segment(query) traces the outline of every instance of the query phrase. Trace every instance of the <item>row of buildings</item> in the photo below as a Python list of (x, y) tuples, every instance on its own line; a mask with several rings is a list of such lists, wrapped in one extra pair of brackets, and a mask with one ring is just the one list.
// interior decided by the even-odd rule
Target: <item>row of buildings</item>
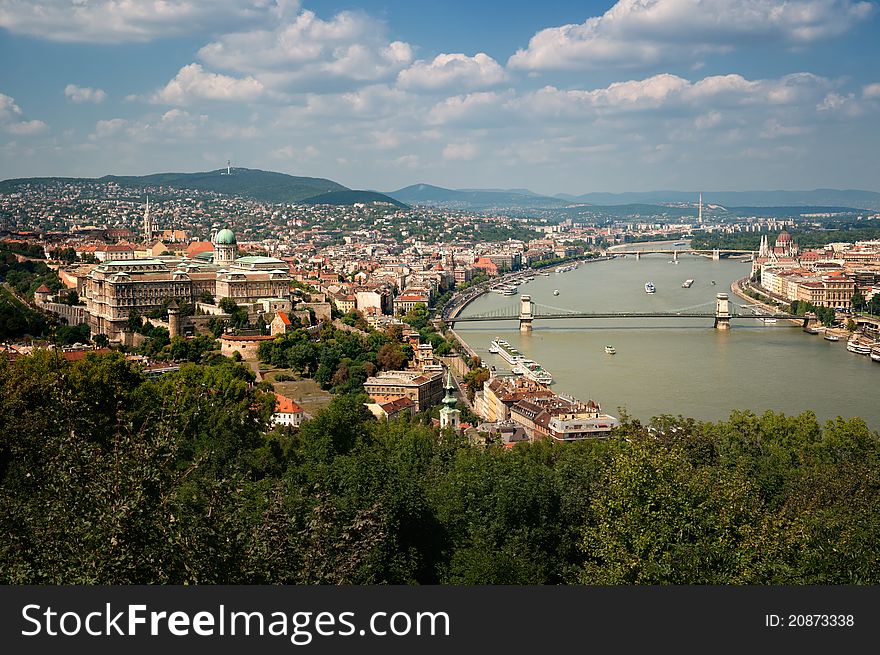
[(844, 311), (852, 309), (852, 299), (857, 290), (867, 300), (880, 292), (880, 241), (830, 244), (821, 249), (801, 251), (788, 232), (783, 230), (778, 236), (772, 248), (766, 236), (762, 238), (761, 247), (753, 265), (753, 277), (757, 278), (762, 289), (770, 295), (782, 300), (808, 302), (817, 307), (826, 307)]

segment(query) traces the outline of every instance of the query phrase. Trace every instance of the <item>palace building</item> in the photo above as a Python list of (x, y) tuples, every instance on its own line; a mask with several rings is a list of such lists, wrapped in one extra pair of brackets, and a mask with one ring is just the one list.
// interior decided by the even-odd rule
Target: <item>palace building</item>
[(272, 257), (237, 257), (237, 241), (231, 230), (225, 229), (218, 232), (213, 240), (215, 252), (204, 252), (192, 259), (185, 257), (167, 257), (103, 262), (89, 272), (83, 291), (89, 325), (93, 334), (104, 333), (112, 340), (119, 339), (131, 313), (142, 315), (163, 306), (164, 301), (169, 298), (192, 304), (206, 293), (211, 295), (218, 304), (223, 298), (232, 298), (237, 304), (252, 303), (264, 298), (290, 298), (290, 279), (286, 262)]

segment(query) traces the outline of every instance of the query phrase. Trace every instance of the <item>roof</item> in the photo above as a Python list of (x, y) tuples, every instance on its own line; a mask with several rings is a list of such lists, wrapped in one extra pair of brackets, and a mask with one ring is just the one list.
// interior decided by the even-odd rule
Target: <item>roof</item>
[(43, 283), (35, 290), (35, 293), (51, 293), (50, 289)]
[(290, 319), (289, 318), (285, 312), (277, 312), (276, 316), (281, 320), (284, 325), (290, 325), (291, 323)]
[(63, 357), (68, 361), (78, 361), (84, 359), (88, 354), (93, 353), (99, 355), (111, 352), (111, 349), (107, 348), (100, 348), (102, 349), (70, 351), (63, 352)]
[(414, 401), (409, 398), (405, 397), (403, 398), (396, 399), (380, 405), (380, 406), (385, 413), (389, 415), (415, 406)]
[(220, 337), (221, 341), (245, 342), (250, 341), (259, 341), (272, 340), (276, 338), (275, 336), (267, 335), (227, 335), (225, 334)]
[(238, 243), (234, 234), (231, 230), (225, 228), (219, 231), (216, 235), (214, 239), (214, 243), (218, 245), (230, 245)]
[(302, 413), (302, 408), (297, 403), (283, 395), (276, 393), (275, 392), (276, 402), (274, 413)]
[(186, 250), (186, 255), (191, 258), (192, 258), (199, 254), (207, 252), (213, 252), (214, 246), (210, 241), (196, 241), (189, 244)]

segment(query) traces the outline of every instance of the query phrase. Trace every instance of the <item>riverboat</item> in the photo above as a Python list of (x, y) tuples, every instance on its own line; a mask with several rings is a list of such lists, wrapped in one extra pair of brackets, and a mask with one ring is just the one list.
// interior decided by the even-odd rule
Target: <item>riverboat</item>
[(823, 336), (824, 339), (831, 342), (837, 342), (841, 339), (840, 338), (839, 336), (826, 330)]
[(645, 290), (646, 293), (650, 294), (654, 294), (656, 290), (654, 284), (651, 282), (646, 282), (644, 286)]
[(852, 353), (866, 355), (870, 355), (872, 350), (871, 345), (863, 343), (855, 339), (852, 339), (847, 342), (847, 350)]
[(496, 347), (500, 356), (512, 366), (517, 364), (525, 358), (521, 353), (508, 342), (505, 340), (497, 338), (491, 342), (491, 347)]
[(550, 385), (554, 381), (551, 373), (547, 371), (539, 364), (533, 360), (527, 359), (522, 359), (513, 369), (514, 373), (520, 374), (532, 380), (545, 385)]
[(688, 279), (681, 284), (682, 288), (690, 288), (693, 284), (695, 280), (693, 279)]
[(605, 352), (608, 354), (616, 354), (616, 349), (611, 345), (606, 345), (605, 348)]
[(872, 349), (870, 355), (870, 357), (872, 361), (880, 363), (880, 349)]

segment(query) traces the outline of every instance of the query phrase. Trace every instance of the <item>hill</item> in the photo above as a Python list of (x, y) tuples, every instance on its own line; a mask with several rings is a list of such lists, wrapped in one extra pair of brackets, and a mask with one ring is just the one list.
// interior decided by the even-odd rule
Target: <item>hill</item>
[[(234, 168), (231, 175), (226, 175), (226, 169), (192, 173), (160, 173), (142, 176), (121, 176), (109, 175), (99, 178), (23, 178), (0, 181), (0, 192), (6, 193), (13, 192), (26, 185), (60, 183), (64, 184), (100, 182), (104, 183), (113, 182), (124, 188), (141, 189), (148, 187), (163, 186), (172, 188), (214, 192), (250, 198), (260, 201), (278, 203), (299, 203), (323, 194), (342, 193), (333, 204), (350, 204), (354, 202), (384, 202), (398, 204), (395, 200), (374, 192), (358, 192), (331, 180), (322, 178), (292, 176), (286, 174), (255, 169)], [(344, 201), (346, 193), (353, 194), (350, 201)]]
[(505, 190), (462, 189), (456, 190), (425, 184), (416, 184), (385, 194), (410, 205), (417, 204), (453, 208), (479, 209), (496, 208), (515, 208), (560, 207), (570, 204), (558, 198), (539, 195), (525, 189)]
[(306, 204), (349, 205), (357, 203), (386, 203), (401, 208), (407, 208), (407, 205), (387, 195), (372, 191), (351, 190), (346, 189), (342, 190), (330, 191), (304, 199), (300, 202)]
[[(771, 191), (702, 191), (704, 203), (713, 203), (725, 206), (748, 207), (792, 206), (829, 207), (854, 207), (864, 209), (880, 209), (880, 193), (860, 190), (814, 189), (815, 190), (792, 191), (779, 190)], [(622, 205), (638, 203), (650, 204), (674, 202), (681, 203), (694, 203), (700, 195), (699, 191), (684, 191), (663, 190), (646, 192), (606, 193), (600, 192), (588, 193), (580, 195), (558, 194), (554, 197), (564, 201), (600, 205)]]

